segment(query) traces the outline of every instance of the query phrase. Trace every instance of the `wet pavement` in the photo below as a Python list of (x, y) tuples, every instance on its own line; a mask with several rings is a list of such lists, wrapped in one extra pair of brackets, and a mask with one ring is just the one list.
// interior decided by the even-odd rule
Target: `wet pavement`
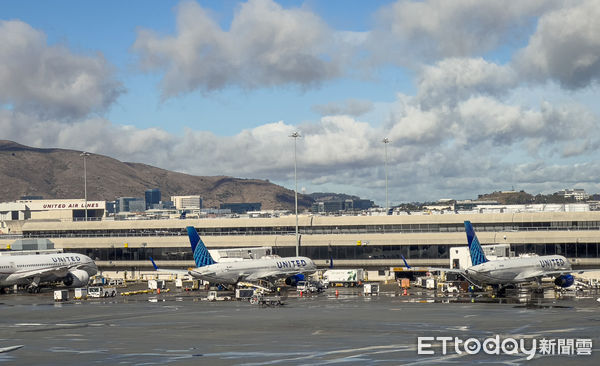
[[(600, 361), (600, 303), (596, 301), (597, 294), (559, 298), (533, 298), (519, 295), (509, 299), (494, 299), (486, 296), (472, 297), (434, 297), (432, 292), (412, 290), (409, 296), (398, 296), (393, 292), (371, 297), (362, 296), (360, 290), (340, 289), (337, 297), (333, 288), (322, 294), (301, 298), (292, 291), (283, 306), (267, 307), (252, 305), (247, 301), (201, 301), (204, 292), (174, 292), (54, 303), (52, 293), (0, 295), (0, 348), (24, 344), (22, 349), (0, 354), (0, 363), (24, 365), (79, 365), (83, 364), (160, 365), (312, 365), (316, 364), (375, 365), (467, 364), (598, 365)], [(497, 335), (501, 339), (524, 339), (528, 349), (533, 341), (554, 340), (556, 348), (553, 355), (543, 355), (537, 351), (530, 361), (526, 353), (512, 354), (458, 353), (450, 342), (444, 355), (440, 341), (426, 341), (433, 345), (425, 350), (434, 351), (429, 355), (418, 354), (418, 337), (458, 337), (464, 341), (473, 337), (481, 342)], [(575, 351), (586, 353), (588, 344), (576, 349), (560, 348), (571, 355), (557, 356), (560, 339), (591, 340), (590, 355), (577, 355)]]

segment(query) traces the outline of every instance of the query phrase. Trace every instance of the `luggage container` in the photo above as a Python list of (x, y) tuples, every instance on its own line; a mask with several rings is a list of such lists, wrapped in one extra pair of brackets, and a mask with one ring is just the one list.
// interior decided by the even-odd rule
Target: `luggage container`
[(75, 288), (74, 291), (74, 299), (82, 299), (86, 298), (88, 293), (88, 289), (86, 288)]
[(235, 295), (236, 299), (241, 300), (248, 300), (254, 295), (255, 291), (254, 289), (250, 288), (237, 288), (236, 291)]
[(68, 290), (55, 290), (54, 293), (54, 300), (58, 302), (61, 301), (68, 301)]
[(365, 283), (363, 286), (364, 294), (367, 295), (378, 295), (379, 293), (379, 284), (377, 283)]
[(433, 278), (428, 278), (426, 281), (426, 285), (424, 286), (428, 289), (436, 289), (437, 283), (437, 281)]
[(154, 290), (161, 289), (165, 289), (166, 285), (164, 280), (148, 280), (148, 288)]

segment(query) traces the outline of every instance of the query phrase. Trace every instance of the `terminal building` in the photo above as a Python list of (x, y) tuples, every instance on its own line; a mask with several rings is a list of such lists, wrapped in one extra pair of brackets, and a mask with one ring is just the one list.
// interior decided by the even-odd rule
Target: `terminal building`
[[(6, 233), (10, 233), (12, 224), (16, 224), (16, 229), (18, 233), (21, 222), (28, 220), (73, 221), (80, 221), (85, 220), (86, 214), (86, 201), (82, 199), (25, 199), (12, 202), (0, 203), (0, 234)], [(106, 216), (106, 201), (87, 201), (87, 214), (88, 220), (100, 220)]]
[[(332, 258), (336, 267), (379, 269), (402, 266), (402, 254), (413, 266), (450, 266), (450, 254), (453, 247), (465, 246), (467, 242), (463, 222), (468, 219), (472, 222), (482, 244), (507, 244), (514, 255), (534, 254), (543, 255), (559, 254), (568, 258), (575, 267), (600, 267), (600, 211), (533, 212), (509, 210), (489, 213), (479, 210), (466, 213), (354, 216), (299, 215), (299, 254), (310, 257), (320, 266), (327, 267)], [(56, 249), (85, 254), (96, 260), (102, 270), (133, 270), (151, 267), (148, 257), (153, 257), (160, 266), (186, 268), (194, 265), (185, 226), (194, 226), (209, 249), (248, 248), (263, 247), (270, 248), (272, 253), (282, 256), (296, 255), (295, 216), (263, 217), (126, 220), (113, 220), (102, 217), (101, 202), (88, 202), (94, 212), (88, 216), (101, 219), (94, 221), (79, 221), (82, 201), (68, 214), (70, 201), (62, 203), (50, 203), (45, 213), (38, 213), (33, 205), (15, 214), (0, 210), (3, 218), (0, 248), (5, 249), (17, 241), (49, 240)]]

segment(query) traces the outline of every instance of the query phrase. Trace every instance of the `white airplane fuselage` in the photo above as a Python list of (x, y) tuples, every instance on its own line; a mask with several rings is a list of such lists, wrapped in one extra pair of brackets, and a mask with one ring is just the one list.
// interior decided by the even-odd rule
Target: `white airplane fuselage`
[(313, 261), (306, 257), (286, 257), (282, 258), (266, 258), (233, 262), (223, 262), (195, 268), (189, 270), (189, 274), (194, 277), (214, 283), (235, 284), (241, 281), (254, 281), (267, 278), (284, 278), (300, 274), (310, 274), (315, 272), (317, 268)]
[(12, 255), (0, 256), (0, 286), (25, 285), (31, 283), (32, 279), (37, 277), (40, 282), (50, 282), (59, 281), (65, 278), (70, 272), (79, 270), (87, 273), (88, 278), (96, 274), (98, 270), (94, 261), (87, 256), (75, 253), (58, 253), (54, 254), (26, 255)]
[(490, 261), (467, 268), (465, 271), (469, 278), (478, 283), (493, 285), (499, 285), (533, 281), (542, 277), (544, 273), (548, 273), (548, 276), (552, 276), (552, 272), (564, 270), (567, 271), (571, 270), (571, 265), (565, 257), (558, 255), (526, 257)]

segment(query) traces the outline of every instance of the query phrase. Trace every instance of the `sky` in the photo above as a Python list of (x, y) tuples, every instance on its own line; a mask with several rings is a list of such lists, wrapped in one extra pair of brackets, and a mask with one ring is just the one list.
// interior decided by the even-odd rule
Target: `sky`
[[(234, 1), (54, 1), (0, 1), (0, 138), (35, 147), (81, 150), (195, 175), (266, 179), (294, 190), (294, 144), (296, 151), (298, 189), (304, 192), (333, 192), (357, 195), (385, 206), (386, 170), (390, 204), (443, 199), (474, 199), (479, 194), (511, 189), (546, 195), (565, 188), (582, 188), (591, 193), (600, 193), (599, 131), (600, 29), (600, 2), (593, 0), (556, 1), (552, 0), (508, 1), (472, 0), (375, 1), (331, 0), (284, 1), (262, 0)], [(290, 135), (297, 130), (302, 136), (295, 141)]]

